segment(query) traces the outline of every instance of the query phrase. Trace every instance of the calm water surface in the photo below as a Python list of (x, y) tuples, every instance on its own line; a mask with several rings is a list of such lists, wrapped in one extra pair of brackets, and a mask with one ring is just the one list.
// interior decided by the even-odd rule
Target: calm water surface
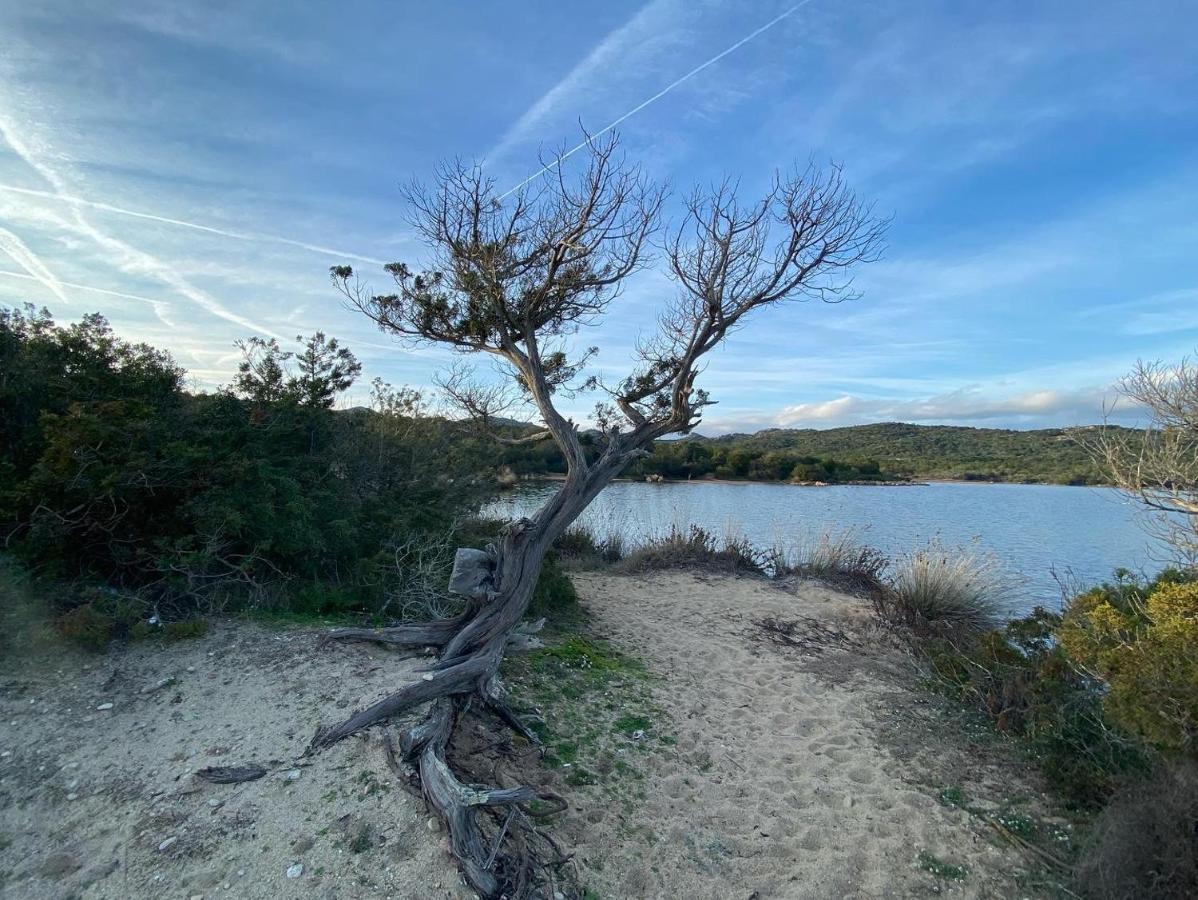
[[(893, 557), (936, 539), (949, 548), (973, 543), (995, 554), (1024, 584), (1016, 614), (1038, 604), (1059, 607), (1060, 593), (1051, 571), (1068, 572), (1085, 584), (1106, 580), (1117, 566), (1150, 573), (1159, 569), (1163, 551), (1140, 528), (1135, 506), (1117, 492), (1103, 488), (1004, 484), (948, 483), (898, 487), (832, 486), (819, 488), (757, 483), (669, 483), (615, 482), (603, 491), (581, 519), (599, 534), (615, 531), (633, 539), (667, 531), (671, 526), (696, 524), (720, 534), (733, 531), (764, 547), (830, 531), (855, 530), (861, 540)], [(505, 516), (527, 515), (556, 488), (552, 482), (527, 482), (492, 505), (489, 513)]]

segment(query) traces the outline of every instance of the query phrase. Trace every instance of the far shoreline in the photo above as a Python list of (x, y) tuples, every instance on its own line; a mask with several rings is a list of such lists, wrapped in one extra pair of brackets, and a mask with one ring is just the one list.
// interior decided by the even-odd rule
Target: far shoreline
[[(1042, 481), (1027, 481), (951, 478), (923, 478), (906, 481), (871, 481), (857, 480), (837, 482), (799, 482), (779, 480), (711, 478), (684, 479), (664, 478), (651, 480), (645, 477), (619, 476), (613, 482), (669, 485), (686, 484), (739, 485), (770, 485), (800, 488), (857, 487), (925, 487), (938, 484), (994, 486), (1001, 485), (1072, 488), (1096, 488), (1117, 489), (1113, 484), (1076, 484)], [(522, 476), (514, 483), (506, 488), (513, 489), (521, 483), (542, 481), (559, 482), (566, 480), (566, 475), (559, 473), (544, 473), (533, 475)]]

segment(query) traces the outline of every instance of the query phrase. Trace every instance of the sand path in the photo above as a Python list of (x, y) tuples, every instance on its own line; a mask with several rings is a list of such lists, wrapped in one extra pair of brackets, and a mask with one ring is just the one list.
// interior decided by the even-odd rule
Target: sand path
[[(879, 643), (864, 603), (814, 583), (800, 583), (787, 590), (760, 580), (663, 572), (649, 579), (581, 574), (575, 580), (599, 632), (647, 660), (663, 678), (655, 694), (674, 720), (678, 757), (656, 757), (646, 781), (648, 796), (640, 813), (656, 839), (652, 845), (618, 838), (619, 813), (595, 814), (573, 836), (584, 861), (598, 860), (601, 868), (586, 875), (604, 897), (775, 898), (849, 898), (912, 897), (946, 893), (962, 896), (1017, 896), (1009, 876), (1022, 865), (1010, 849), (997, 846), (969, 814), (942, 805), (921, 771), (903, 763), (882, 736), (894, 726), (885, 718), (912, 699), (913, 670), (901, 654)], [(774, 647), (753, 639), (754, 623), (766, 617), (808, 617), (846, 632), (859, 649), (826, 648), (819, 652)], [(919, 865), (920, 850), (969, 869), (964, 882), (935, 878)], [(961, 752), (946, 735), (945, 753)]]
[[(350, 739), (301, 766), (291, 764), (318, 722), (330, 722), (394, 689), (413, 665), (371, 647), (315, 651), (317, 632), (231, 623), (201, 639), (168, 646), (137, 645), (96, 658), (60, 650), (39, 659), (6, 659), (0, 667), (0, 895), (17, 898), (368, 898), (469, 898), (420, 800), (398, 789), (384, 763), (377, 735)], [(652, 692), (677, 743), (646, 756), (643, 798), (632, 806), (607, 804), (596, 788), (571, 789), (572, 809), (553, 828), (576, 853), (583, 881), (601, 898), (802, 898), (960, 896), (1017, 896), (1008, 875), (1021, 861), (989, 839), (967, 813), (938, 804), (924, 766), (914, 766), (886, 740), (888, 712), (912, 700), (903, 658), (873, 642), (863, 603), (810, 583), (788, 591), (761, 581), (680, 573), (632, 577), (579, 572), (575, 580), (592, 619), (587, 629), (644, 660), (653, 676)], [(809, 617), (849, 633), (859, 648), (802, 651), (762, 644), (752, 624), (766, 615)], [(253, 760), (272, 766), (269, 776), (240, 786), (209, 785), (191, 777), (197, 768)], [(969, 868), (965, 881), (938, 880), (918, 865), (920, 849)], [(943, 755), (962, 753), (946, 738)]]

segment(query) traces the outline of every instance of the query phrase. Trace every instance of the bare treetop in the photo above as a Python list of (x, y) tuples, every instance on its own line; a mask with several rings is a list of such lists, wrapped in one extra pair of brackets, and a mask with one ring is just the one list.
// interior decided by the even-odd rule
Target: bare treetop
[[(583, 459), (574, 428), (553, 406), (552, 394), (578, 377), (595, 348), (567, 356), (565, 337), (600, 320), (627, 277), (651, 262), (651, 244), (660, 232), (666, 192), (618, 154), (615, 137), (591, 144), (588, 160), (573, 177), (563, 159), (538, 183), (503, 203), (481, 168), (456, 161), (439, 167), (431, 187), (413, 184), (405, 191), (414, 225), (432, 250), (431, 266), (417, 275), (403, 262), (386, 266), (398, 290), (375, 295), (358, 282), (349, 266), (333, 268), (334, 281), (347, 297), (389, 334), (499, 357), (571, 462)], [(658, 333), (639, 342), (636, 370), (619, 384), (605, 388), (611, 400), (597, 408), (598, 426), (625, 453), (634, 453), (654, 439), (694, 428), (710, 398), (695, 385), (702, 359), (755, 309), (797, 299), (844, 300), (851, 266), (878, 258), (887, 223), (853, 195), (836, 166), (825, 171), (811, 165), (774, 179), (762, 198), (745, 203), (732, 180), (694, 191), (683, 201), (681, 220), (665, 231), (660, 245), (676, 294), (663, 298)], [(474, 418), (486, 421), (511, 402), (509, 397), (458, 372), (443, 383), (446, 394)]]

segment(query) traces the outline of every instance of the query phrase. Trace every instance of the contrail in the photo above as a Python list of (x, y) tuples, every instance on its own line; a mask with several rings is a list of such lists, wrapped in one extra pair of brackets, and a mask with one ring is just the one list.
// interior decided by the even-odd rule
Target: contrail
[(22, 277), (39, 282), (48, 290), (64, 302), (69, 302), (63, 290), (64, 284), (48, 269), (37, 255), (15, 233), (0, 227), (0, 249), (16, 263), (26, 270), (27, 276), (14, 273), (15, 277)]
[(26, 188), (0, 183), (0, 190), (30, 196), (82, 206), (129, 217), (162, 223), (239, 240), (273, 242), (292, 246), (318, 253), (381, 265), (386, 265), (384, 260), (264, 233), (232, 231), (183, 220), (146, 213), (74, 196)]
[[(72, 205), (70, 213), (74, 223), (59, 219), (59, 226), (91, 240), (110, 253), (114, 264), (124, 272), (140, 276), (151, 275), (169, 286), (213, 315), (252, 331), (282, 340), (286, 338), (226, 307), (214, 297), (190, 282), (164, 261), (97, 228), (88, 221), (79, 205)], [(0, 136), (25, 163), (54, 189), (46, 195), (52, 198), (70, 198), (65, 180), (35, 153), (0, 108)], [(32, 274), (39, 274), (17, 259), (18, 263)]]
[(707, 68), (724, 58), (791, 15), (813, 0), (802, 0), (716, 55), (692, 69), (653, 95), (619, 117), (524, 180), (495, 199), (500, 200), (520, 189), (542, 175), (558, 166), (573, 154), (586, 147), (596, 138), (611, 130)]
[[(64, 281), (54, 280), (60, 288), (64, 287), (87, 291), (99, 294), (134, 300), (151, 305), (160, 321), (169, 327), (178, 327), (176, 323), (169, 319), (168, 314), (170, 307), (167, 302), (129, 293), (100, 288), (88, 285)], [(36, 281), (45, 284), (44, 280), (36, 275), (0, 269), (0, 277), (6, 277), (18, 279)], [(60, 299), (69, 302), (65, 296), (60, 294)]]

